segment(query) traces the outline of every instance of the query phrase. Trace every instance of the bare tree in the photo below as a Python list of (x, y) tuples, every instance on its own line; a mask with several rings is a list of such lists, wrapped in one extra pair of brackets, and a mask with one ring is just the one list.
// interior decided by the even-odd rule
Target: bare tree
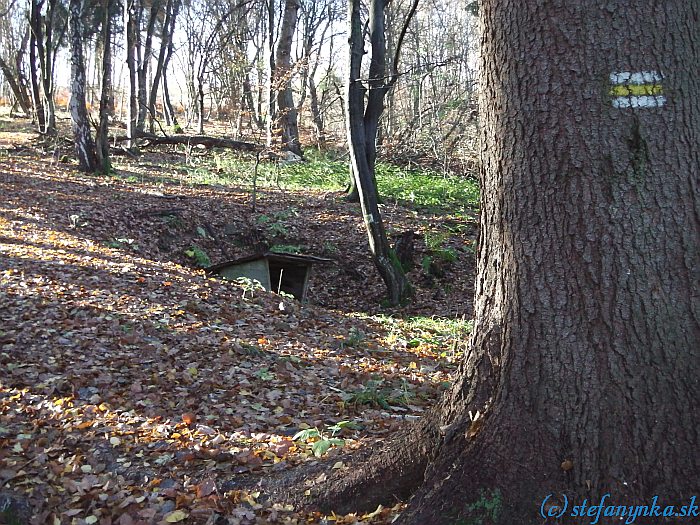
[(317, 140), (321, 144), (325, 142), (324, 118), (316, 80), (321, 61), (321, 51), (323, 47), (328, 54), (327, 61), (331, 63), (334, 50), (334, 40), (335, 34), (332, 27), (341, 17), (340, 3), (336, 0), (325, 0), (321, 1), (309, 0), (302, 0), (300, 9), (301, 13), (300, 30), (301, 53), (297, 60), (301, 76), (301, 88), (297, 103), (297, 111), (301, 114), (305, 101), (309, 98), (309, 109)]
[(31, 34), (30, 41), (30, 68), (32, 85), (40, 131), (50, 136), (56, 134), (56, 113), (54, 95), (54, 75), (55, 63), (58, 50), (62, 43), (68, 20), (63, 14), (65, 9), (58, 0), (48, 0), (44, 6), (45, 0), (31, 0), (29, 22)]
[(112, 84), (111, 80), (112, 70), (112, 49), (111, 36), (112, 24), (110, 8), (114, 0), (101, 0), (101, 7), (103, 12), (102, 29), (102, 62), (100, 100), (99, 111), (99, 122), (96, 134), (96, 151), (97, 159), (100, 170), (104, 173), (108, 173), (111, 169), (111, 164), (109, 155), (108, 122), (110, 113), (112, 94)]
[(127, 107), (127, 139), (126, 147), (131, 148), (135, 146), (135, 141), (137, 137), (138, 113), (138, 97), (137, 90), (138, 86), (137, 75), (138, 67), (136, 55), (140, 33), (138, 13), (140, 13), (139, 0), (123, 0), (124, 16), (124, 35), (126, 62), (128, 71), (127, 90), (128, 88)]
[[(443, 2), (439, 0), (425, 0), (419, 7), (412, 25), (406, 35), (402, 57), (401, 74), (395, 86), (387, 95), (387, 111), (380, 128), (386, 141), (384, 151), (391, 158), (403, 161), (429, 162), (446, 170), (458, 169), (476, 156), (476, 69), (473, 57), (478, 37), (476, 29), (476, 17), (459, 2)], [(408, 8), (400, 2), (392, 2), (388, 10), (391, 19), (401, 19)], [(388, 31), (388, 50), (394, 50), (397, 31)], [(395, 24), (387, 24), (391, 29)]]
[(276, 93), (273, 80), (276, 76), (275, 71), (276, 66), (274, 53), (276, 32), (275, 21), (275, 0), (265, 0), (265, 4), (267, 8), (267, 31), (268, 61), (268, 86), (267, 95), (268, 95), (266, 128), (267, 132), (267, 147), (272, 146), (273, 139), (274, 117), (276, 113)]
[(212, 72), (212, 64), (215, 58), (225, 49), (236, 33), (238, 28), (230, 26), (228, 22), (235, 13), (242, 8), (242, 4), (225, 2), (221, 5), (214, 3), (204, 3), (190, 2), (186, 7), (187, 57), (186, 55), (189, 97), (198, 119), (197, 124), (198, 133), (203, 133), (205, 114), (205, 86)]
[(40, 71), (37, 61), (37, 53), (41, 54), (39, 49), (42, 44), (43, 35), (41, 19), (41, 6), (44, 1), (31, 0), (29, 17), (30, 25), (29, 62), (30, 75), (32, 90), (32, 96), (39, 132), (44, 133), (47, 131), (45, 110), (41, 90), (39, 77)]
[(169, 65), (173, 54), (174, 48), (173, 34), (175, 30), (177, 18), (181, 4), (180, 0), (174, 0), (173, 9), (167, 35), (168, 40), (166, 54), (163, 62), (162, 73), (163, 95), (163, 106), (166, 124), (172, 127), (173, 131), (177, 133), (182, 133), (182, 129), (178, 122), (177, 117), (171, 102), (168, 86), (168, 77), (167, 77)]
[(285, 4), (281, 27), (276, 51), (274, 75), (271, 80), (277, 95), (276, 112), (273, 117), (275, 124), (275, 132), (281, 135), (282, 146), (296, 154), (302, 156), (297, 117), (298, 113), (293, 98), (292, 83), (293, 71), (291, 63), (292, 41), (297, 25), (299, 5), (299, 0), (285, 0)]
[(23, 18), (16, 3), (3, 0), (0, 4), (0, 40), (3, 44), (0, 48), (0, 70), (11, 91), (15, 101), (26, 115), (30, 115), (32, 111), (32, 104), (28, 81), (23, 69), (23, 61), (29, 41), (30, 32), (26, 24), (20, 23), (19, 19)]
[(168, 55), (168, 50), (171, 46), (176, 19), (179, 8), (180, 0), (167, 0), (164, 9), (164, 16), (161, 27), (160, 34), (160, 46), (157, 60), (149, 95), (148, 106), (148, 111), (150, 119), (150, 131), (153, 132), (156, 115), (156, 104), (158, 92), (164, 69), (167, 64), (165, 59)]
[[(145, 29), (145, 39), (141, 34), (137, 40), (138, 44), (143, 40), (143, 47), (137, 46), (137, 93), (138, 105), (137, 130), (141, 133), (144, 129), (146, 116), (148, 112), (148, 80), (152, 58), (153, 48), (153, 39), (157, 20), (161, 18), (162, 12), (161, 8), (162, 4), (162, 0), (151, 0), (151, 3)], [(142, 6), (138, 19), (142, 20), (144, 16), (146, 6)]]
[[(402, 36), (399, 40), (391, 71), (387, 70), (384, 18), (385, 0), (370, 0), (368, 27), (371, 46), (371, 58), (369, 69), (368, 91), (361, 77), (364, 51), (364, 39), (360, 0), (349, 0), (350, 46), (350, 65), (346, 99), (347, 109), (346, 113), (348, 139), (353, 177), (362, 209), (364, 223), (367, 230), (370, 249), (375, 265), (387, 287), (389, 302), (396, 305), (411, 293), (411, 288), (400, 263), (389, 245), (379, 208), (375, 174), (377, 132), (385, 95), (397, 78), (399, 53)], [(403, 36), (419, 1), (415, 0), (402, 29)]]

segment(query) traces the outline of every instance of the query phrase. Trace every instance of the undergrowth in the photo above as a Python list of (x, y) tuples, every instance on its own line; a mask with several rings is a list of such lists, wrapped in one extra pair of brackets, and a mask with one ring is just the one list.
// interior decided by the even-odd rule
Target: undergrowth
[[(427, 170), (408, 169), (379, 161), (376, 166), (376, 176), (380, 197), (387, 203), (396, 203), (434, 211), (449, 210), (452, 214), (478, 207), (478, 183), (473, 179)], [(306, 151), (307, 162), (287, 164), (266, 161), (259, 164), (256, 185), (261, 188), (277, 187), (289, 190), (311, 189), (323, 191), (343, 191), (348, 185), (348, 158), (336, 158), (327, 153), (310, 149)], [(252, 187), (256, 160), (250, 156), (224, 151), (192, 159), (185, 166), (181, 166), (179, 171), (185, 183), (194, 184)]]

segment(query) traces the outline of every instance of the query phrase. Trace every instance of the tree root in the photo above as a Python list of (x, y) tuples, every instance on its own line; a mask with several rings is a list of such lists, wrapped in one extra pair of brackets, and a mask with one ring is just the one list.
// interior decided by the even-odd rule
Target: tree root
[(348, 457), (349, 469), (332, 470), (332, 464), (343, 458), (335, 457), (330, 461), (321, 462), (296, 472), (286, 472), (274, 478), (261, 481), (256, 486), (236, 487), (261, 491), (268, 500), (283, 501), (297, 507), (314, 508), (327, 512), (345, 513), (374, 511), (378, 505), (389, 506), (408, 499), (423, 482), (426, 469), (441, 448), (442, 436), (437, 423), (437, 410), (433, 410), (420, 420), (408, 425), (388, 440), (366, 448)]

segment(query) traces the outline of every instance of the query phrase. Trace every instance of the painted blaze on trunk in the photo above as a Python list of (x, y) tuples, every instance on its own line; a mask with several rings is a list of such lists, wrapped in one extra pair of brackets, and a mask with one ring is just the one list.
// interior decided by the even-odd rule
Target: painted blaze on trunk
[(438, 408), (346, 480), (333, 479), (323, 501), (347, 510), (393, 500), (390, 493), (381, 498), (379, 484), (409, 473), (400, 490), (417, 489), (400, 524), (492, 523), (513, 525), (552, 522), (549, 513), (561, 514), (561, 523), (579, 523), (572, 506), (597, 504), (609, 492), (605, 505), (652, 505), (687, 505), (698, 490), (700, 430), (700, 307), (697, 291), (700, 287), (700, 125), (700, 5), (696, 2), (608, 2), (603, 9), (584, 1), (518, 2), (483, 0), (480, 4), (482, 31), (480, 104), (482, 117), (481, 220), (474, 330), (464, 362), (454, 386)]

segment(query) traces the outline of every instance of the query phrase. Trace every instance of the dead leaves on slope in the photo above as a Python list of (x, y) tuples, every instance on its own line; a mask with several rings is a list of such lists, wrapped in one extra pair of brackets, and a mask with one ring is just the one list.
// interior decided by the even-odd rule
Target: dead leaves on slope
[[(425, 345), (398, 345), (367, 321), (312, 307), (279, 308), (280, 298), (266, 293), (244, 294), (238, 286), (205, 277), (200, 271), (147, 257), (148, 239), (135, 239), (140, 251), (111, 248), (97, 238), (113, 227), (123, 238), (134, 238), (120, 221), (137, 214), (116, 215), (113, 187), (79, 175), (45, 173), (38, 162), (28, 174), (17, 165), (2, 167), (0, 217), (0, 490), (9, 491), (31, 506), (33, 524), (119, 525), (165, 523), (292, 523), (325, 522), (347, 523), (381, 521), (392, 513), (388, 508), (371, 517), (302, 515), (235, 487), (242, 476), (261, 476), (316, 460), (312, 444), (291, 440), (300, 429), (315, 428), (325, 432), (341, 420), (350, 420), (356, 425), (342, 434), (346, 451), (393, 432), (405, 417), (417, 415), (438, 395), (452, 368)], [(372, 380), (389, 403), (349, 402), (348, 394), (367, 391)], [(367, 335), (361, 344), (348, 344), (358, 330)], [(143, 203), (132, 191), (129, 206), (136, 209)], [(331, 446), (325, 454), (336, 455), (341, 448)]]

